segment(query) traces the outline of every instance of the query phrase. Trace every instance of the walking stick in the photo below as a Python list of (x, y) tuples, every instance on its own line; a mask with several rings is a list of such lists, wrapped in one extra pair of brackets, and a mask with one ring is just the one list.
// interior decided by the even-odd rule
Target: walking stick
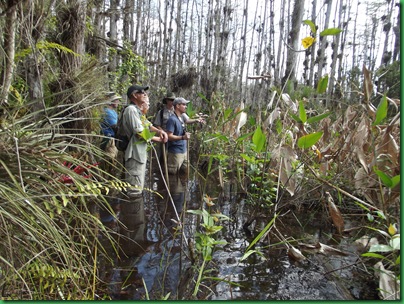
[(189, 148), (190, 144), (189, 143), (189, 138), (187, 141), (187, 182), (189, 181), (189, 177), (190, 165), (189, 152)]
[(169, 177), (168, 172), (167, 157), (166, 152), (165, 143), (162, 143), (163, 158), (165, 174), (166, 182), (169, 187)]

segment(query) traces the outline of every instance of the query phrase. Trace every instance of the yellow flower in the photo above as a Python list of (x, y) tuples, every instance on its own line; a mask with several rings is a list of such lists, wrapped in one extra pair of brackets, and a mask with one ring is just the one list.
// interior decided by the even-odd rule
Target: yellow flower
[(306, 37), (302, 39), (302, 44), (305, 49), (309, 48), (315, 41), (315, 38), (310, 36), (308, 37)]

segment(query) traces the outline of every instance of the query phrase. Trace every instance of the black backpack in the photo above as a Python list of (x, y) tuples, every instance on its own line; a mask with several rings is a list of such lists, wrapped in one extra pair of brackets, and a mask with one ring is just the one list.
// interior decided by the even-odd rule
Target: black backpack
[(119, 115), (117, 124), (115, 130), (115, 144), (116, 148), (120, 151), (125, 151), (129, 143), (130, 139), (126, 134), (124, 130), (123, 121), (123, 116), (124, 112), (128, 106), (124, 106), (121, 110), (120, 114)]

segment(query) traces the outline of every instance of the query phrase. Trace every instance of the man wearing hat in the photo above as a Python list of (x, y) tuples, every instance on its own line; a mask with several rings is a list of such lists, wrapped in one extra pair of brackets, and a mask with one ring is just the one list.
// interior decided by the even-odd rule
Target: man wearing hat
[(123, 124), (125, 133), (130, 139), (127, 149), (125, 151), (125, 168), (127, 169), (126, 176), (126, 181), (135, 187), (127, 191), (128, 197), (135, 197), (140, 195), (144, 186), (144, 181), (146, 172), (147, 154), (147, 142), (140, 134), (145, 128), (149, 128), (151, 132), (156, 132), (156, 136), (152, 137), (152, 141), (161, 142), (165, 143), (168, 139), (166, 132), (160, 130), (152, 125), (145, 117), (142, 112), (145, 105), (147, 106), (149, 102), (148, 96), (146, 91), (150, 88), (147, 86), (132, 85), (128, 88), (127, 93), (129, 104), (126, 108), (123, 114)]
[(101, 123), (101, 130), (103, 135), (109, 137), (102, 140), (101, 148), (105, 150), (105, 148), (110, 140), (115, 135), (114, 128), (116, 126), (118, 119), (118, 115), (116, 110), (122, 97), (112, 92), (107, 94), (107, 101), (106, 99), (107, 104), (104, 108), (103, 120)]
[(191, 134), (188, 132), (186, 132), (185, 123), (183, 116), (186, 112), (188, 101), (181, 97), (176, 97), (173, 102), (174, 111), (174, 115), (170, 116), (167, 122), (167, 132), (169, 141), (168, 144), (168, 151), (167, 160), (168, 172), (169, 174), (186, 173), (187, 171), (188, 160), (187, 157), (187, 143), (186, 141), (190, 139)]

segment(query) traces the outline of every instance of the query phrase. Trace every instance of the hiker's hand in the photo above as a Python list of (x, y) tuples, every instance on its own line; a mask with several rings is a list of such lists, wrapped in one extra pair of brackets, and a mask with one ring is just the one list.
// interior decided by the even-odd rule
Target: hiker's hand
[(162, 142), (165, 143), (168, 141), (168, 136), (166, 132), (162, 130), (160, 132), (160, 137)]
[(183, 135), (183, 139), (185, 140), (189, 140), (191, 136), (191, 133), (187, 132)]

